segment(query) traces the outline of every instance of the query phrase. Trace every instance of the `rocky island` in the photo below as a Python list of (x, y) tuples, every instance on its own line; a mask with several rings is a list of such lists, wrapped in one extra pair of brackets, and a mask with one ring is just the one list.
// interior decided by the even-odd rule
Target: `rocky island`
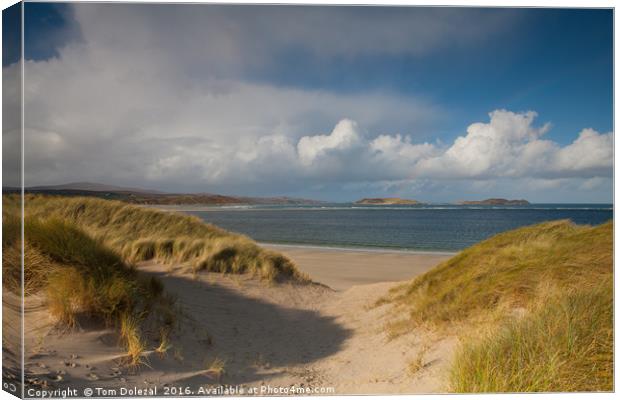
[(409, 205), (422, 204), (416, 200), (405, 199), (397, 198), (365, 198), (355, 202), (355, 204), (372, 205)]
[(500, 198), (492, 198), (484, 200), (476, 201), (462, 201), (457, 204), (464, 205), (495, 205), (516, 206), (529, 205), (530, 203), (526, 200), (522, 199), (518, 200), (511, 200)]

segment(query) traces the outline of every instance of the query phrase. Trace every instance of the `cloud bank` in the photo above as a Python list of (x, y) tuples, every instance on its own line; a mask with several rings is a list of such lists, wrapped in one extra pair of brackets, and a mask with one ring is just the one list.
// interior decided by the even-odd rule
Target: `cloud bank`
[[(565, 146), (542, 138), (550, 128), (549, 124), (538, 127), (533, 124), (537, 113), (532, 111), (517, 113), (505, 110), (495, 110), (489, 114), (489, 121), (473, 123), (468, 127), (465, 135), (457, 137), (453, 144), (446, 147), (430, 143), (414, 143), (410, 136), (382, 134), (374, 137), (364, 137), (355, 121), (344, 119), (337, 123), (331, 133), (303, 136), (296, 144), (280, 136), (277, 143), (265, 150), (270, 154), (269, 160), (275, 160), (279, 157), (300, 174), (321, 179), (331, 179), (344, 176), (351, 180), (388, 180), (421, 179), (452, 180), (456, 179), (487, 180), (506, 178), (525, 178), (549, 179), (572, 178), (607, 178), (611, 176), (613, 163), (613, 133), (599, 133), (592, 129), (583, 129), (572, 143)], [(353, 171), (364, 171), (360, 175)]]
[[(251, 79), (255, 71), (278, 69), (278, 55), (297, 48), (315, 55), (316, 60), (388, 54), (416, 56), (439, 50), (449, 42), (464, 47), (475, 45), (491, 32), (500, 31), (507, 22), (507, 14), (490, 14), (479, 24), (464, 24), (477, 10), (426, 10), (409, 14), (391, 8), (371, 13), (366, 9), (312, 8), (198, 7), (84, 4), (73, 7), (81, 38), (57, 50), (58, 57), (25, 63), (25, 176), (26, 186), (77, 181), (92, 181), (173, 191), (210, 192), (251, 195), (296, 195), (344, 201), (362, 195), (397, 194), (431, 200), (451, 200), (460, 195), (481, 196), (487, 193), (547, 193), (562, 197), (558, 188), (585, 192), (610, 185), (613, 157), (612, 134), (583, 129), (571, 143), (561, 144), (544, 138), (551, 125), (535, 125), (536, 112), (491, 111), (488, 121), (473, 123), (451, 143), (418, 139), (431, 137), (433, 125), (448, 112), (424, 97), (377, 90), (354, 92), (287, 86)], [(17, 66), (4, 67), (4, 75), (13, 73)]]

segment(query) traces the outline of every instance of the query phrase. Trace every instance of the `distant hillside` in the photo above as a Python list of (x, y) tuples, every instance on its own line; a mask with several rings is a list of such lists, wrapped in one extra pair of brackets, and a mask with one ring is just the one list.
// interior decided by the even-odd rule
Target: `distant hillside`
[[(26, 188), (25, 193), (68, 196), (93, 197), (121, 201), (133, 204), (152, 205), (223, 205), (246, 204), (316, 204), (320, 201), (283, 197), (270, 197), (266, 198), (256, 197), (240, 197), (206, 193), (168, 193), (138, 188), (132, 188), (85, 182), (80, 182), (50, 186), (39, 186)], [(4, 187), (2, 192), (7, 193), (19, 192), (19, 188)]]
[(355, 202), (355, 204), (376, 205), (409, 205), (420, 204), (420, 202), (413, 200), (397, 198), (365, 198)]
[(303, 204), (308, 205), (325, 203), (322, 201), (309, 199), (297, 198), (282, 196), (280, 197), (236, 197), (244, 203), (249, 204), (271, 204), (288, 205)]
[(101, 192), (126, 192), (139, 193), (160, 194), (164, 194), (165, 192), (140, 188), (118, 186), (89, 182), (75, 182), (71, 183), (56, 185), (36, 186), (27, 188), (32, 191), (50, 191), (67, 190)]
[(486, 200), (476, 201), (464, 201), (458, 202), (458, 204), (465, 205), (529, 205), (530, 203), (526, 200), (520, 199), (522, 200), (511, 200), (500, 198), (491, 198)]

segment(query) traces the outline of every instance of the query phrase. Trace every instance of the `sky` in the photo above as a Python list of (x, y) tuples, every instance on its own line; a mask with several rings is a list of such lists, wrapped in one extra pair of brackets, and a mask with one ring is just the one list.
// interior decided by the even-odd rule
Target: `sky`
[[(493, 197), (524, 198), (534, 202), (611, 202), (613, 161), (613, 15), (611, 10), (557, 9), (195, 5), (173, 4), (67, 4), (25, 3), (25, 181), (27, 186), (87, 181), (179, 192), (206, 192), (232, 195), (304, 197), (332, 201), (349, 201), (364, 197), (401, 197), (440, 202)], [(3, 76), (18, 74), (18, 55), (4, 57)]]

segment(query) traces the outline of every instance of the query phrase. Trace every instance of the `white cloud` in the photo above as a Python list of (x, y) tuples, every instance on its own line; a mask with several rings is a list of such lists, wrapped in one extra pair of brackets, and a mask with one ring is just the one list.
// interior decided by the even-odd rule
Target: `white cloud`
[(497, 110), (490, 113), (490, 121), (486, 123), (475, 123), (470, 125), (465, 136), (458, 137), (452, 146), (438, 156), (420, 160), (415, 168), (416, 176), (440, 178), (472, 178), (527, 177), (555, 177), (610, 176), (613, 164), (612, 133), (601, 134), (591, 129), (583, 130), (574, 142), (564, 147), (552, 141), (541, 138), (550, 128), (549, 123), (537, 128), (533, 123), (537, 114), (531, 111), (520, 113), (503, 110)]
[(368, 145), (369, 151), (371, 155), (369, 158), (376, 164), (379, 169), (386, 171), (394, 171), (393, 173), (398, 175), (398, 171), (407, 171), (412, 174), (415, 165), (419, 160), (431, 157), (441, 152), (435, 145), (429, 143), (413, 144), (410, 136), (403, 137), (399, 134), (392, 135), (382, 134), (371, 141)]
[[(241, 81), (215, 80), (192, 82), (183, 77), (160, 79), (163, 66), (155, 64), (149, 69), (137, 73), (121, 61), (110, 62), (82, 47), (64, 49), (59, 59), (26, 63), (26, 152), (27, 166), (25, 178), (28, 185), (79, 180), (113, 181), (124, 184), (159, 187), (166, 190), (232, 190), (226, 187), (212, 187), (224, 183), (243, 187), (245, 178), (267, 179), (273, 171), (270, 161), (284, 163), (297, 156), (297, 144), (302, 136), (327, 130), (344, 115), (349, 115), (365, 127), (391, 126), (395, 129), (428, 124), (438, 113), (436, 107), (415, 98), (372, 92), (361, 95), (278, 87)], [(310, 158), (332, 152), (320, 139), (311, 139), (309, 145), (318, 145), (314, 155), (308, 146), (306, 154)], [(291, 174), (299, 168), (294, 167), (274, 172)], [(339, 130), (331, 140), (351, 140), (345, 135), (339, 139)]]
[(439, 177), (459, 177), (468, 178), (519, 175), (524, 167), (531, 161), (536, 160), (542, 148), (549, 144), (538, 139), (549, 129), (549, 124), (539, 128), (532, 126), (533, 121), (536, 116), (536, 112), (516, 113), (504, 110), (497, 110), (490, 113), (490, 123), (473, 123), (467, 129), (467, 134), (456, 139), (452, 146), (439, 156), (423, 160), (419, 164), (416, 169), (417, 173), (421, 175)]
[(578, 137), (574, 142), (567, 146), (558, 150), (554, 155), (552, 162), (553, 169), (560, 173), (573, 173), (591, 175), (601, 174), (606, 175), (610, 175), (613, 162), (613, 139), (611, 133), (601, 134), (592, 129), (585, 129), (580, 132)]
[(327, 135), (304, 136), (299, 141), (297, 145), (300, 161), (305, 165), (310, 165), (318, 158), (331, 153), (345, 152), (358, 146), (361, 142), (361, 138), (357, 131), (357, 123), (348, 119), (343, 119), (335, 126), (331, 134)]
[[(563, 147), (557, 143), (541, 138), (550, 128), (549, 123), (539, 127), (534, 126), (535, 112), (516, 113), (504, 110), (497, 110), (490, 113), (490, 122), (470, 124), (465, 136), (458, 137), (451, 146), (445, 148), (429, 143), (414, 144), (409, 136), (383, 134), (372, 138), (360, 134), (356, 123), (348, 119), (341, 120), (329, 135), (321, 134), (302, 137), (297, 144), (297, 158), (292, 154), (293, 143), (286, 140), (286, 161), (290, 169), (301, 176), (327, 180), (334, 179), (347, 179), (351, 182), (384, 182), (420, 179), (471, 180), (475, 188), (494, 186), (494, 179), (529, 178), (533, 188), (557, 187), (558, 182), (566, 178), (577, 178), (610, 177), (613, 163), (612, 133), (602, 134), (590, 129), (583, 130), (574, 142)], [(277, 149), (283, 146), (273, 146)]]
[[(340, 92), (281, 86), (251, 80), (247, 73), (277, 68), (274, 55), (292, 48), (313, 52), (318, 58), (379, 54), (421, 55), (455, 40), (462, 46), (473, 45), (489, 31), (500, 29), (507, 14), (493, 14), (481, 24), (461, 24), (464, 13), (427, 11), (408, 14), (393, 9), (380, 17), (391, 21), (390, 30), (368, 21), (377, 15), (331, 8), (328, 13), (315, 8), (275, 9), (227, 7), (199, 8), (165, 6), (76, 4), (75, 14), (83, 39), (59, 50), (59, 57), (44, 61), (28, 61), (25, 67), (26, 159), (26, 185), (50, 184), (71, 181), (95, 181), (176, 191), (203, 191), (251, 194), (279, 194), (311, 187), (373, 187), (388, 190), (443, 190), (438, 180), (474, 182), (477, 188), (494, 186), (493, 179), (586, 179), (610, 177), (613, 156), (612, 135), (585, 129), (573, 143), (565, 146), (543, 138), (550, 125), (534, 126), (535, 112), (492, 111), (489, 122), (474, 123), (450, 145), (416, 141), (416, 133), (427, 129), (446, 112), (421, 98), (378, 91)], [(5, 77), (15, 73), (16, 65), (3, 69)], [(4, 110), (20, 106), (7, 102)]]

